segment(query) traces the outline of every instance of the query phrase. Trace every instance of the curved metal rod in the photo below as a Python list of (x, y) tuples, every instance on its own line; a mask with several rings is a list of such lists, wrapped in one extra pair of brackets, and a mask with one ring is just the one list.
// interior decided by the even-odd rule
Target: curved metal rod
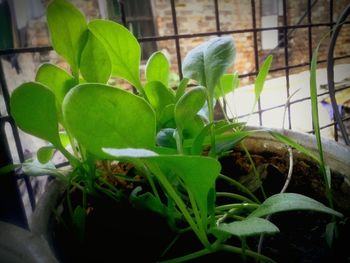
[(342, 135), (346, 144), (346, 145), (350, 145), (350, 140), (342, 120), (341, 115), (339, 111), (335, 96), (334, 75), (334, 51), (336, 43), (338, 36), (343, 24), (342, 24), (350, 14), (350, 5), (349, 3), (339, 18), (335, 26), (335, 29), (332, 35), (328, 51), (327, 62), (327, 73), (329, 93), (331, 101), (336, 122), (339, 126)]

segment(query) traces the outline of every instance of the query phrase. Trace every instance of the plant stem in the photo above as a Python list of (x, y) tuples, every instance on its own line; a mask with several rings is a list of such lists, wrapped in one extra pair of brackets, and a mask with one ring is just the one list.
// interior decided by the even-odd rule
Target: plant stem
[[(215, 134), (214, 125), (211, 125), (210, 130), (211, 144), (211, 148), (210, 153), (209, 153), (211, 157), (215, 157), (216, 155), (216, 147)], [(214, 123), (214, 113), (213, 96), (208, 96), (207, 103), (208, 101), (208, 109), (209, 119), (209, 123)]]
[(267, 197), (262, 184), (261, 178), (258, 172), (257, 171), (255, 164), (249, 152), (245, 146), (244, 142), (241, 142), (241, 145), (248, 158), (249, 162), (251, 163), (254, 174), (259, 181), (260, 185), (260, 188), (264, 198), (265, 200)]
[(176, 192), (176, 191), (170, 183), (166, 177), (157, 165), (155, 165), (148, 163), (149, 168), (157, 178), (163, 186), (168, 194), (173, 199), (193, 231), (197, 236), (201, 242), (205, 247), (210, 247), (210, 244), (207, 238), (206, 233), (203, 233), (198, 227), (191, 216), (185, 204), (181, 198)]
[(216, 193), (217, 197), (227, 197), (238, 200), (243, 201), (249, 203), (256, 203), (250, 199), (246, 197), (241, 195), (228, 192), (218, 192)]
[(222, 174), (221, 175), (220, 173), (219, 178), (223, 179), (227, 181), (238, 188), (242, 191), (246, 193), (251, 196), (254, 200), (256, 202), (259, 204), (261, 203), (255, 195), (246, 187), (237, 181), (229, 177)]
[(236, 209), (241, 208), (254, 209), (259, 207), (259, 204), (244, 203), (240, 203), (238, 204), (230, 204), (218, 206), (215, 208), (218, 210), (226, 210), (235, 208)]
[[(267, 257), (259, 254), (253, 251), (247, 249), (246, 251), (245, 249), (245, 255), (256, 259), (259, 261), (271, 263), (277, 263), (272, 259)], [(230, 252), (238, 254), (242, 254), (243, 253), (243, 249), (238, 247), (233, 246), (224, 244), (222, 244), (218, 246), (218, 250), (221, 250)]]

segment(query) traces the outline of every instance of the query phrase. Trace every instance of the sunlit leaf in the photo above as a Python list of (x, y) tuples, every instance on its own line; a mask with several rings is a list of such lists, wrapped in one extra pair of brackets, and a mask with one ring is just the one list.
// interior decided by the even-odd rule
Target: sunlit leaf
[(48, 162), (52, 159), (54, 152), (56, 148), (53, 146), (46, 146), (39, 148), (39, 150), (37, 152), (37, 159), (38, 159), (40, 163), (44, 164)]
[(254, 109), (256, 104), (259, 99), (264, 86), (265, 80), (268, 74), (272, 61), (272, 55), (269, 55), (265, 60), (263, 63), (263, 65), (261, 67), (258, 75), (255, 82), (255, 90), (254, 88), (255, 94), (255, 98)]
[(77, 84), (75, 79), (69, 73), (55, 65), (46, 63), (41, 65), (37, 72), (36, 77), (36, 81), (41, 83), (48, 87), (55, 94), (56, 100), (56, 107), (59, 121), (62, 122), (62, 103), (65, 96), (69, 90)]
[(51, 90), (39, 83), (31, 82), (23, 84), (16, 88), (12, 94), (10, 102), (11, 106), (11, 113), (19, 128), (28, 133), (50, 142), (55, 146), (60, 145), (60, 141), (58, 133), (58, 122), (56, 108), (56, 101), (54, 93)]
[(172, 90), (168, 89), (162, 82), (156, 81), (151, 81), (146, 84), (144, 88), (145, 93), (148, 100), (159, 115), (167, 105), (174, 104), (175, 100), (175, 96)]
[(89, 33), (87, 42), (83, 50), (81, 57), (80, 66), (80, 70), (82, 75), (86, 81), (91, 82), (106, 83), (110, 77), (112, 69), (111, 61), (107, 52), (104, 47), (100, 42), (93, 34)]
[(51, 42), (56, 52), (66, 59), (70, 65), (76, 78), (78, 75), (79, 65), (81, 53), (85, 44), (87, 35), (87, 28), (85, 16), (69, 2), (64, 0), (56, 0), (49, 4), (47, 11), (47, 21), (51, 38)]
[(214, 90), (214, 97), (217, 99), (229, 93), (234, 91), (239, 85), (239, 78), (238, 73), (233, 73), (235, 74), (223, 74)]
[(214, 89), (218, 82), (220, 78), (224, 73), (232, 64), (234, 60), (235, 54), (235, 50), (233, 41), (232, 37), (216, 37), (198, 46), (190, 51), (186, 56), (183, 62), (182, 69), (183, 75), (184, 77), (196, 80), (201, 85), (209, 89), (209, 94), (214, 94)]
[(121, 25), (112, 21), (102, 20), (93, 20), (88, 25), (89, 30), (93, 33), (104, 46), (109, 55), (112, 65), (112, 74), (115, 76), (120, 77), (128, 81), (140, 91), (142, 90), (142, 85), (140, 81), (140, 74), (139, 70), (141, 54), (141, 49), (137, 40), (131, 32)]
[(79, 142), (90, 152), (100, 157), (107, 157), (101, 148), (141, 148), (150, 149), (155, 146), (156, 129), (155, 118), (155, 113), (147, 102), (138, 96), (124, 90), (106, 85), (94, 83), (82, 84), (73, 88), (67, 95), (64, 101), (63, 108), (63, 116), (68, 129)]
[(181, 129), (184, 129), (189, 120), (190, 121), (194, 119), (194, 118), (197, 114), (204, 104), (206, 99), (206, 93), (204, 88), (202, 87), (196, 87), (184, 94), (179, 100), (176, 104), (175, 109), (175, 118), (177, 127)]
[(151, 57), (149, 59), (146, 65), (146, 78), (148, 82), (154, 81), (158, 81), (162, 83), (164, 86), (168, 88), (169, 84), (170, 69), (170, 65), (168, 60), (166, 56), (160, 51), (153, 53)]

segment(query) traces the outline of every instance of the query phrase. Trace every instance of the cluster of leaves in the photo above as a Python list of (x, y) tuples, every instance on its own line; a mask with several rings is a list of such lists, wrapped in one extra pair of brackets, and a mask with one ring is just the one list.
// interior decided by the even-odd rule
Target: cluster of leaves
[[(39, 149), (37, 156), (38, 160), (21, 165), (28, 175), (52, 175), (67, 182), (68, 186), (80, 189), (84, 195), (100, 190), (118, 200), (119, 190), (102, 178), (103, 171), (96, 167), (96, 161), (119, 161), (131, 163), (146, 179), (151, 190), (140, 194), (138, 189), (132, 193), (132, 200), (166, 217), (174, 229), (178, 229), (178, 220), (186, 221), (186, 228), (192, 230), (203, 245), (203, 250), (176, 260), (186, 260), (220, 250), (225, 250), (258, 258), (264, 261), (272, 260), (245, 248), (245, 237), (278, 232), (278, 228), (263, 217), (273, 213), (298, 209), (311, 209), (341, 217), (339, 213), (307, 197), (289, 193), (274, 195), (261, 202), (248, 190), (237, 182), (220, 174), (221, 167), (218, 157), (252, 133), (243, 129), (243, 124), (226, 121), (214, 122), (214, 106), (218, 98), (239, 86), (238, 74), (225, 74), (229, 67), (233, 64), (235, 53), (233, 41), (231, 37), (216, 37), (191, 50), (184, 59), (182, 69), (184, 77), (175, 89), (169, 86), (170, 67), (168, 60), (162, 52), (155, 52), (148, 60), (145, 71), (145, 84), (140, 77), (140, 46), (136, 38), (123, 26), (110, 21), (100, 20), (87, 21), (82, 13), (65, 0), (55, 0), (48, 6), (47, 17), (53, 46), (56, 52), (64, 58), (70, 66), (70, 73), (52, 64), (44, 64), (38, 70), (35, 81), (22, 84), (13, 93), (11, 99), (11, 113), (19, 127), (26, 132), (48, 141), (50, 145)], [(238, 187), (248, 196), (231, 193), (232, 201), (223, 206), (217, 207), (215, 183), (220, 176)], [(70, 171), (56, 169), (50, 160), (55, 149), (60, 151), (70, 163)], [(262, 67), (255, 84), (256, 102), (260, 94), (272, 59), (268, 57)], [(121, 88), (107, 85), (112, 76), (124, 79), (137, 89), (137, 95)], [(85, 204), (71, 211), (73, 219), (85, 217)], [(242, 247), (234, 247), (226, 242), (233, 234), (242, 240)], [(189, 80), (195, 81), (198, 85), (189, 89)], [(203, 154), (204, 149), (209, 149), (208, 157)], [(289, 142), (286, 138), (280, 135), (280, 139)]]

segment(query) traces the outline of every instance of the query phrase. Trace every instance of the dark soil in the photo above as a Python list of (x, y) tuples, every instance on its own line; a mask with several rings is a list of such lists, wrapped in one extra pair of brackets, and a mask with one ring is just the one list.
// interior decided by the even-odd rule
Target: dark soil
[[(54, 233), (53, 244), (56, 248), (57, 258), (62, 262), (155, 262), (193, 252), (202, 248), (197, 239), (192, 235), (183, 235), (167, 253), (165, 258), (160, 257), (175, 236), (164, 219), (150, 212), (131, 208), (128, 199), (118, 203), (102, 195), (90, 199), (88, 204), (92, 208), (87, 218), (85, 238), (83, 243), (74, 234), (74, 228), (66, 224), (54, 224)], [(273, 236), (265, 236), (261, 253), (280, 263), (326, 263), (330, 262), (341, 263), (350, 262), (350, 221), (348, 217), (338, 222), (338, 229), (339, 237), (334, 241), (332, 249), (327, 244), (324, 237), (326, 226), (330, 221), (330, 216), (320, 213), (305, 211), (296, 211), (276, 214), (271, 217), (271, 221), (277, 225), (281, 232)], [(287, 191), (305, 194), (327, 204), (326, 200), (323, 195), (324, 187), (316, 166), (311, 163), (299, 160), (295, 165), (292, 181)], [(262, 173), (264, 190), (268, 196), (279, 192), (284, 184), (288, 168), (286, 160), (271, 154), (259, 155), (251, 155), (258, 169)], [(258, 197), (263, 196), (253, 179), (247, 178), (245, 174), (251, 174), (251, 167), (244, 153), (236, 152), (231, 155), (221, 159), (223, 173), (245, 183), (250, 187), (257, 188), (256, 193)], [(227, 253), (215, 253), (190, 262), (223, 262), (227, 260), (231, 262), (243, 262), (241, 256)], [(219, 180), (217, 184), (218, 191), (238, 191)], [(247, 241), (250, 249), (256, 251), (259, 238), (251, 238)], [(335, 188), (342, 183), (339, 176), (332, 181)], [(68, 223), (68, 215), (66, 207), (61, 218)], [(241, 241), (232, 238), (232, 243), (239, 246)], [(246, 262), (255, 262), (249, 258)], [(181, 251), (179, 255), (173, 252)], [(82, 199), (78, 195), (76, 199)]]

